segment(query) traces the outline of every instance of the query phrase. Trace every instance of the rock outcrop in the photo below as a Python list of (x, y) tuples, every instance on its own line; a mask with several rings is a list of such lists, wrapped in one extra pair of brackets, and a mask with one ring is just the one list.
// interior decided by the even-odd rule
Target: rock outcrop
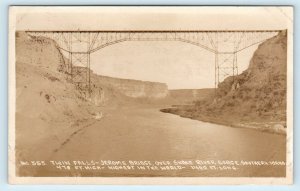
[(287, 74), (287, 35), (285, 31), (261, 44), (255, 52), (249, 64), (249, 68), (239, 75), (233, 80), (233, 76), (224, 80), (219, 86), (217, 90), (217, 95), (215, 104), (211, 105), (211, 108), (220, 112), (229, 111), (236, 114), (242, 115), (246, 118), (263, 118), (271, 120), (285, 120), (286, 116), (286, 100), (287, 82), (286, 78)]

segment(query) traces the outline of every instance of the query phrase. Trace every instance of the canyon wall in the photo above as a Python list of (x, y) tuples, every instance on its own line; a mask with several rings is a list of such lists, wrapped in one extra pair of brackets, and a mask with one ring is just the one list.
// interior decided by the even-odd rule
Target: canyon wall
[(140, 80), (125, 79), (115, 78), (97, 75), (97, 76), (96, 80), (98, 81), (93, 83), (100, 84), (105, 84), (105, 86), (109, 86), (114, 89), (119, 91), (120, 93), (133, 98), (165, 98), (168, 94), (168, 88), (166, 84), (157, 82), (140, 81)]

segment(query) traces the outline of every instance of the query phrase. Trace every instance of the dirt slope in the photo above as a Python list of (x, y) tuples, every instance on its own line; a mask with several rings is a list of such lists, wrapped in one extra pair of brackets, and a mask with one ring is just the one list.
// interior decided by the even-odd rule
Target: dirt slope
[(69, 136), (78, 131), (85, 125), (91, 123), (90, 119), (94, 118), (99, 109), (90, 102), (86, 101), (76, 89), (74, 85), (67, 80), (67, 75), (62, 70), (66, 61), (57, 48), (53, 41), (46, 39), (33, 39), (23, 33), (17, 33), (16, 38), (16, 148), (17, 152), (16, 154), (17, 160), (27, 159), (36, 160), (49, 156), (65, 142)]

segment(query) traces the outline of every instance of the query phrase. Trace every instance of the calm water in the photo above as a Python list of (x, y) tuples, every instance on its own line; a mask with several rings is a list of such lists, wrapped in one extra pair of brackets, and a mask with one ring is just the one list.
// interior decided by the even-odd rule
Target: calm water
[[(285, 136), (267, 133), (249, 129), (234, 128), (183, 118), (176, 115), (160, 112), (158, 108), (120, 108), (103, 112), (103, 117), (93, 125), (84, 129), (75, 136), (57, 152), (53, 156), (51, 160), (143, 160), (151, 161), (164, 160), (221, 160), (270, 161), (274, 160), (279, 161), (285, 161), (286, 152), (285, 143), (286, 141)], [(119, 171), (113, 175), (119, 176), (126, 175), (137, 176), (215, 176), (285, 176), (285, 166), (268, 166), (264, 167), (258, 166), (250, 167), (244, 166), (235, 171), (197, 171), (185, 170), (170, 172), (161, 172), (145, 171), (141, 172), (127, 171), (125, 172)], [(99, 174), (92, 173), (80, 174), (84, 176), (113, 176), (110, 172), (102, 172)], [(60, 177), (67, 174), (59, 172)]]

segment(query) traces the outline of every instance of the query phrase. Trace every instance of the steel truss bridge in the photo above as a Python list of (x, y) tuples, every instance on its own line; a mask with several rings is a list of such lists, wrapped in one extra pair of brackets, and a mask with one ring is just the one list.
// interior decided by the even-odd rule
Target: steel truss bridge
[(95, 52), (108, 46), (127, 41), (178, 41), (194, 45), (204, 49), (212, 53), (215, 59), (214, 65), (215, 71), (215, 88), (217, 88), (219, 83), (227, 77), (229, 76), (233, 76), (233, 81), (235, 76), (239, 74), (238, 69), (238, 62), (237, 57), (238, 53), (254, 45), (261, 43), (270, 38), (277, 35), (282, 30), (212, 30), (208, 31), (198, 30), (134, 30), (119, 31), (112, 31), (26, 31), (29, 35), (38, 40), (39, 37), (49, 38), (55, 41), (59, 49), (64, 52), (68, 60), (66, 69), (69, 74), (72, 81), (91, 92), (91, 85), (90, 54)]

